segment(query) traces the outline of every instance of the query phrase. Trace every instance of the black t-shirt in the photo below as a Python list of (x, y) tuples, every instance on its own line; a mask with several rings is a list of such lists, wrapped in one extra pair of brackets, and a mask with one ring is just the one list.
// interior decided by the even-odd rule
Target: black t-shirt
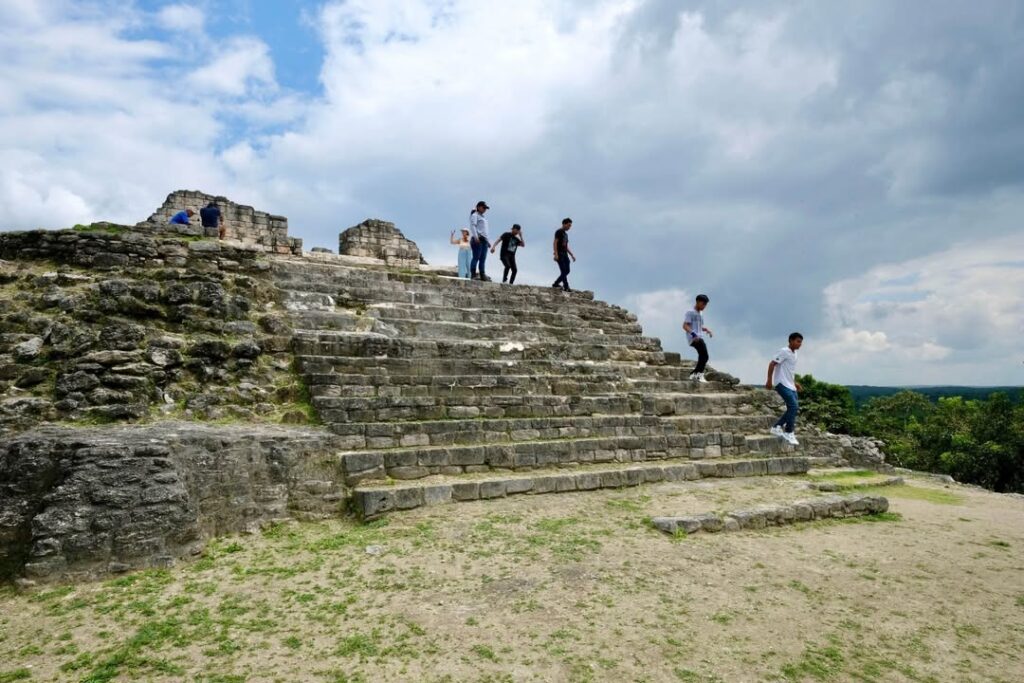
[(502, 234), (499, 238), (501, 245), (500, 251), (501, 255), (514, 254), (519, 246), (522, 246), (522, 240), (511, 232), (510, 231)]
[(200, 209), (200, 215), (202, 226), (207, 227), (218, 227), (221, 214), (220, 209), (215, 206), (208, 206)]
[(557, 253), (560, 257), (568, 254), (568, 243), (569, 242), (567, 232), (564, 228), (557, 229), (554, 237), (556, 245)]

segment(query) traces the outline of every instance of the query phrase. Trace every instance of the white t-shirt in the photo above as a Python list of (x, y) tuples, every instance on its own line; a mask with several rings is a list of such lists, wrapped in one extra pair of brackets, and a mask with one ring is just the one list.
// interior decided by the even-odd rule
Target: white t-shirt
[(488, 226), (486, 218), (482, 215), (475, 211), (473, 211), (470, 217), (470, 226), (471, 236), (475, 238), (481, 237), (489, 241)]
[(795, 377), (795, 372), (797, 361), (797, 353), (786, 346), (779, 350), (772, 360), (776, 363), (773, 373), (773, 386), (780, 384), (796, 392)]

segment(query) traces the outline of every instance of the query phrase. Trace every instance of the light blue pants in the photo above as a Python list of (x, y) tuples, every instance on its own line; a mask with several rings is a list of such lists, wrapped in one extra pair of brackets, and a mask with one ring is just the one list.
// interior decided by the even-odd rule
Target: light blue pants
[(461, 278), (469, 278), (470, 272), (470, 263), (472, 255), (472, 249), (461, 249), (460, 247), (458, 258), (458, 276)]

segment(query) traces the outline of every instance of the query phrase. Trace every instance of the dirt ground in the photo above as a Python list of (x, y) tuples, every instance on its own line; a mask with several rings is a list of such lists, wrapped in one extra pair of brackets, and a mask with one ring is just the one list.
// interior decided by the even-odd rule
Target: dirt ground
[(343, 520), (277, 526), (258, 535), (218, 540), (196, 562), (176, 568), (135, 573), (105, 582), (0, 592), (0, 683), (11, 681), (370, 681), (1007, 681), (1024, 681), (1024, 500), (916, 478), (904, 486), (869, 489), (890, 499), (890, 513), (870, 520), (838, 520), (756, 531), (671, 537), (652, 529), (646, 519), (658, 515), (732, 510), (763, 502), (788, 502), (820, 494), (807, 490), (805, 476), (652, 485), (636, 489), (502, 499), (399, 513), (370, 526)]

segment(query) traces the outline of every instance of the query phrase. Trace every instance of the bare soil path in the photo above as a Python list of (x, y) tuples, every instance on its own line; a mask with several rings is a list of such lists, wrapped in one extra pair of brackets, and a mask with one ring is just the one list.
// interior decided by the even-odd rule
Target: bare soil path
[(329, 681), (937, 681), (1024, 681), (1024, 500), (915, 478), (905, 486), (876, 489), (889, 498), (893, 514), (871, 521), (840, 520), (758, 531), (673, 538), (651, 529), (644, 518), (658, 515), (726, 511), (762, 502), (787, 502), (820, 494), (806, 489), (806, 478), (767, 478), (666, 484), (623, 490), (506, 499), (417, 510), (366, 526), (347, 520), (281, 525), (260, 535), (221, 539), (192, 565), (131, 574), (107, 582), (0, 592), (0, 681)]

